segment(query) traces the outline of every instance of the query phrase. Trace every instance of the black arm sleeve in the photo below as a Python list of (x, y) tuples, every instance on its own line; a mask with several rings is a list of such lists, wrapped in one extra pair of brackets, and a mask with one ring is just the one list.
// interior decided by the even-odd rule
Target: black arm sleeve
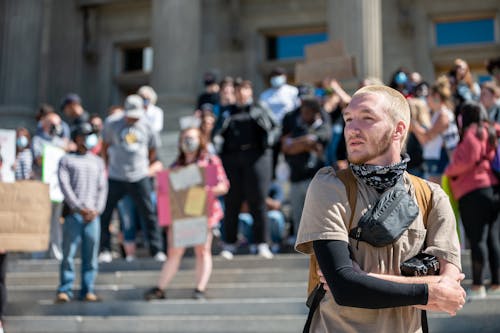
[(340, 305), (353, 307), (374, 309), (427, 304), (428, 298), (428, 291), (427, 284), (406, 284), (391, 282), (359, 273), (354, 270), (347, 242), (335, 240), (318, 240), (313, 242), (314, 251), (318, 261), (319, 266), (328, 284), (336, 302)]

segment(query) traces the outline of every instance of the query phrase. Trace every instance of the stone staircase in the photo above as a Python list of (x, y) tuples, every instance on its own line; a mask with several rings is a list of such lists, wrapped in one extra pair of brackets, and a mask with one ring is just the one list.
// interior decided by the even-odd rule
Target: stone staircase
[(54, 304), (55, 290), (58, 283), (58, 262), (51, 260), (10, 260), (7, 281), (9, 300), (5, 327), (7, 333), (24, 332), (299, 332), (306, 318), (307, 309), (304, 304), (308, 262), (305, 256), (284, 253), (269, 261), (250, 255), (241, 255), (230, 261), (215, 257), (213, 274), (207, 292), (207, 301), (198, 301), (190, 299), (194, 284), (194, 258), (184, 258), (181, 268), (167, 293), (168, 300), (147, 302), (142, 299), (144, 291), (154, 285), (158, 277), (161, 264), (149, 259), (142, 258), (131, 263), (118, 259), (108, 264), (101, 264), (96, 284), (96, 293), (104, 299), (101, 303), (89, 303), (75, 301), (65, 304)]
[[(168, 300), (146, 302), (142, 298), (144, 291), (154, 285), (158, 276), (161, 264), (147, 258), (141, 258), (131, 263), (118, 259), (108, 264), (101, 264), (96, 286), (97, 292), (104, 300), (99, 303), (88, 303), (75, 301), (65, 304), (54, 304), (55, 290), (58, 283), (58, 263), (53, 260), (32, 260), (10, 255), (7, 278), (9, 296), (5, 328), (7, 333), (32, 332), (193, 332), (270, 332), (301, 332), (308, 311), (305, 305), (308, 260), (305, 256), (291, 253), (278, 255), (272, 260), (261, 259), (252, 255), (240, 255), (230, 262), (214, 256), (214, 268), (207, 292), (207, 300), (199, 301), (190, 299), (194, 284), (194, 257), (184, 257), (180, 270), (167, 292)], [(456, 317), (438, 313), (429, 314), (430, 332), (500, 332), (500, 297), (489, 296), (483, 300), (470, 301)], [(464, 270), (470, 278), (470, 257), (466, 252), (463, 256)], [(464, 283), (467, 288), (471, 282), (468, 278)]]

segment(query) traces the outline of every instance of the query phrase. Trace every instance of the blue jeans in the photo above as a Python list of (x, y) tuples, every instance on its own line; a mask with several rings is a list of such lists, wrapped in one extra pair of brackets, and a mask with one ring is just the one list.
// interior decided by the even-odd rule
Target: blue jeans
[[(282, 242), (285, 228), (285, 218), (282, 212), (278, 210), (271, 210), (267, 212), (268, 224), (271, 241), (274, 243), (279, 244)], [(246, 238), (249, 243), (254, 243), (254, 239), (252, 231), (253, 219), (250, 213), (239, 213), (239, 229), (242, 235)]]
[[(120, 222), (120, 227), (123, 233), (124, 241), (134, 243), (136, 239), (136, 234), (138, 222), (140, 226), (146, 241), (148, 241), (146, 230), (146, 222), (142, 216), (140, 215), (136, 205), (133, 200), (131, 196), (127, 194), (127, 195), (120, 200), (117, 205)], [(153, 204), (156, 208), (156, 192), (151, 192), (151, 199)]]
[(100, 234), (100, 221), (99, 216), (90, 222), (86, 223), (80, 214), (76, 213), (66, 216), (63, 226), (63, 258), (60, 268), (60, 284), (57, 291), (66, 293), (71, 297), (73, 297), (72, 289), (75, 278), (74, 259), (81, 242), (81, 284), (80, 297), (83, 298), (88, 293), (93, 293), (95, 281), (98, 270), (98, 254)]

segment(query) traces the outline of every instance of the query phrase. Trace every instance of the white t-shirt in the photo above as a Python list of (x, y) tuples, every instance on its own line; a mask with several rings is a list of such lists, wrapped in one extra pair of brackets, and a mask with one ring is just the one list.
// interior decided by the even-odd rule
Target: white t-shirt
[(299, 106), (298, 91), (296, 87), (286, 84), (285, 84), (278, 88), (270, 88), (264, 91), (260, 96), (260, 102), (264, 105), (270, 108), (279, 123), (281, 124), (283, 118), (286, 113), (291, 111), (295, 109)]
[(447, 129), (442, 133), (430, 141), (423, 145), (423, 158), (427, 160), (439, 160), (441, 156), (441, 150), (443, 146), (448, 149), (454, 149), (458, 143), (459, 139), (458, 128), (455, 122), (455, 118), (453, 112), (448, 109), (443, 109), (432, 114), (431, 123), (433, 127), (442, 112), (445, 112), (449, 120), (449, 124)]

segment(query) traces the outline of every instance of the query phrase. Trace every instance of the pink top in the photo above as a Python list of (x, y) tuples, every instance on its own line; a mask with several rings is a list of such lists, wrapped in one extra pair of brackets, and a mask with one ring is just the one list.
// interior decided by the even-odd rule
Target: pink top
[(493, 147), (489, 147), (488, 142), (488, 137), (486, 128), (483, 129), (483, 138), (479, 139), (476, 135), (477, 125), (473, 123), (466, 131), (462, 140), (454, 151), (451, 161), (444, 173), (450, 178), (450, 183), (453, 194), (456, 201), (468, 193), (478, 189), (485, 188), (498, 184), (496, 176), (492, 172), (490, 164), (495, 155), (495, 151)]
[[(214, 167), (207, 169), (207, 173), (206, 175), (207, 179), (207, 186), (209, 190), (209, 195), (213, 195), (210, 190), (210, 188), (216, 186), (221, 183), (223, 183), (229, 186), (229, 182), (224, 169), (221, 161), (219, 157), (215, 155), (211, 154), (203, 154), (196, 162), (197, 166), (202, 168), (206, 168), (211, 165)], [(224, 217), (224, 213), (221, 205), (219, 200), (215, 197), (208, 201), (211, 202), (211, 207), (208, 207), (208, 226), (213, 227)], [(208, 175), (208, 173), (213, 171), (213, 175)], [(176, 163), (172, 167), (178, 166)]]

